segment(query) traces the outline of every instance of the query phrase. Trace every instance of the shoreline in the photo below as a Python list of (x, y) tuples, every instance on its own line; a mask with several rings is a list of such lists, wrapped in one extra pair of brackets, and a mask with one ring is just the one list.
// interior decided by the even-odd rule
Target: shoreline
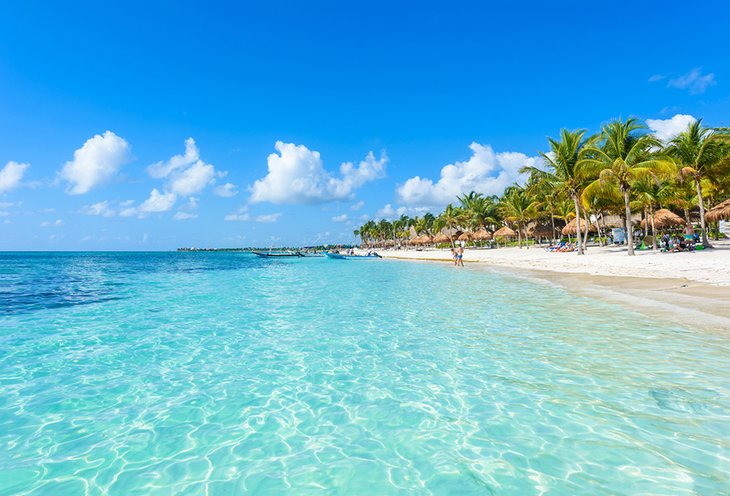
[[(549, 253), (532, 247), (529, 252), (542, 252), (522, 260), (515, 257), (528, 251), (515, 248), (505, 248), (490, 250), (465, 250), (465, 260), (467, 267), (505, 272), (516, 276), (559, 285), (574, 294), (595, 298), (659, 319), (679, 323), (688, 327), (730, 332), (730, 243), (717, 243), (720, 248), (696, 253), (657, 253), (645, 252), (628, 262), (629, 267), (622, 275), (613, 262), (617, 254), (629, 260), (627, 255), (610, 248), (590, 247), (591, 253), (581, 257), (575, 267), (566, 267), (566, 263), (576, 262), (577, 255), (573, 253)], [(416, 251), (411, 250), (378, 252), (383, 258), (419, 262), (452, 263), (447, 250)], [(636, 271), (637, 260), (651, 262), (652, 272)], [(670, 277), (668, 271), (673, 264), (684, 265), (678, 272), (687, 277)], [(646, 255), (653, 257), (669, 257), (665, 259), (645, 259)], [(552, 265), (550, 256), (561, 257)], [(695, 255), (702, 255), (698, 258), (681, 259)]]

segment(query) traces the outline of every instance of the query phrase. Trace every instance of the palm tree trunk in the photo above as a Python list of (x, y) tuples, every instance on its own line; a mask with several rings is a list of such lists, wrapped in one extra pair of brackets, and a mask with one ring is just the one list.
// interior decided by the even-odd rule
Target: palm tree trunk
[(599, 244), (600, 246), (604, 246), (602, 238), (602, 234), (600, 226), (597, 215), (596, 215), (595, 225), (597, 229), (597, 233), (599, 240)]
[(551, 235), (551, 239), (550, 243), (553, 244), (555, 240), (555, 223), (554, 216), (551, 212), (551, 224), (552, 230)]
[(522, 249), (522, 234), (520, 226), (520, 225), (519, 221), (517, 224), (518, 242), (519, 249)]
[(655, 251), (657, 250), (656, 236), (654, 212), (653, 207), (650, 207), (649, 213), (651, 218), (652, 243), (652, 250)]
[(631, 219), (630, 196), (630, 186), (622, 186), (623, 193), (625, 205), (626, 225), (626, 233), (628, 253), (629, 256), (634, 256), (633, 231), (632, 223)]
[(587, 246), (587, 241), (589, 230), (589, 224), (590, 226), (588, 219), (587, 210), (583, 209), (585, 224), (585, 230), (586, 230), (583, 241), (584, 246)]
[(578, 255), (583, 255), (583, 246), (581, 243), (580, 220), (580, 210), (577, 195), (573, 195), (574, 205), (576, 213), (576, 239), (578, 251)]
[(700, 220), (702, 235), (703, 244), (705, 248), (713, 248), (710, 244), (707, 236), (705, 220), (705, 212), (703, 198), (702, 193), (702, 189), (699, 177), (695, 177), (695, 182), (698, 198), (699, 207), (700, 211)]

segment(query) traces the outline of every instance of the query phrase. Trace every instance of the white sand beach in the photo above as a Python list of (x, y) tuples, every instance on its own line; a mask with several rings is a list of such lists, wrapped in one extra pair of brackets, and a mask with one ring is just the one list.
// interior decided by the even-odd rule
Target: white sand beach
[[(590, 246), (584, 256), (579, 256), (575, 253), (548, 252), (539, 247), (523, 248), (465, 249), (464, 261), (487, 264), (499, 267), (569, 273), (577, 273), (602, 276), (636, 277), (658, 279), (685, 279), (689, 281), (725, 286), (730, 286), (730, 240), (714, 241), (715, 249), (692, 252), (670, 253), (647, 251), (637, 251), (634, 257), (627, 256), (625, 247), (608, 247)], [(408, 250), (378, 250), (379, 254), (386, 258), (419, 260), (450, 261), (450, 250)]]

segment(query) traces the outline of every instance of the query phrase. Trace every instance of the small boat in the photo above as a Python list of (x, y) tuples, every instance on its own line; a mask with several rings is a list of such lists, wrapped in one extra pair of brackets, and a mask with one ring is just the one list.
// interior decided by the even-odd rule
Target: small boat
[(263, 252), (253, 251), (253, 253), (258, 256), (263, 258), (278, 257), (304, 257), (304, 255), (300, 252)]
[(345, 260), (354, 260), (363, 259), (367, 260), (378, 259), (383, 258), (376, 253), (372, 253), (367, 255), (345, 255), (337, 253), (331, 252), (325, 252), (325, 256), (330, 259)]

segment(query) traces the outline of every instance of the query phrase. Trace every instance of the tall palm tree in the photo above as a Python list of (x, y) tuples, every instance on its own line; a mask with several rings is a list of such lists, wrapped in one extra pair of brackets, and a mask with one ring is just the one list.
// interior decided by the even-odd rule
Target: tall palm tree
[[(521, 250), (522, 246), (522, 229), (535, 215), (535, 206), (536, 202), (531, 198), (527, 190), (519, 186), (509, 187), (502, 200), (502, 207), (505, 218), (510, 221), (515, 223), (517, 227), (518, 239), (518, 245)], [(529, 249), (529, 239), (526, 247)]]
[(652, 242), (652, 250), (657, 251), (656, 236), (656, 231), (654, 219), (655, 211), (657, 207), (661, 207), (662, 203), (671, 191), (673, 184), (670, 180), (657, 181), (644, 179), (636, 182), (632, 187), (635, 199), (645, 211), (645, 215), (647, 231), (651, 226)]
[(449, 230), (449, 235), (451, 246), (454, 247), (453, 233), (456, 228), (460, 226), (463, 221), (463, 212), (458, 207), (454, 207), (452, 204), (448, 204), (444, 210), (436, 219), (434, 223), (434, 228), (436, 231), (440, 231), (445, 228)]
[(564, 191), (573, 202), (575, 211), (577, 232), (577, 248), (579, 256), (584, 253), (584, 248), (580, 238), (581, 226), (581, 216), (579, 200), (582, 190), (586, 183), (586, 178), (582, 168), (581, 154), (587, 143), (584, 130), (571, 131), (564, 129), (561, 132), (560, 142), (549, 137), (550, 152), (540, 153), (548, 170), (542, 170), (535, 167), (522, 167), (521, 172), (530, 172), (543, 177), (551, 184), (555, 191)]
[(587, 187), (598, 188), (608, 183), (617, 186), (623, 195), (625, 208), (628, 254), (634, 256), (633, 229), (631, 215), (631, 187), (635, 181), (648, 178), (655, 179), (663, 175), (671, 175), (675, 170), (674, 164), (655, 151), (661, 149), (661, 143), (655, 136), (641, 132), (647, 128), (637, 118), (629, 118), (625, 121), (617, 120), (604, 126), (599, 137), (588, 144), (581, 152), (581, 165), (587, 173), (597, 173), (599, 177)]
[(705, 222), (705, 209), (703, 195), (702, 178), (711, 177), (718, 172), (719, 167), (730, 154), (730, 135), (703, 127), (700, 120), (690, 123), (686, 130), (670, 141), (667, 151), (677, 162), (680, 168), (680, 175), (693, 178), (697, 194), (697, 199), (700, 211), (700, 221), (704, 247), (711, 247), (708, 241)]

